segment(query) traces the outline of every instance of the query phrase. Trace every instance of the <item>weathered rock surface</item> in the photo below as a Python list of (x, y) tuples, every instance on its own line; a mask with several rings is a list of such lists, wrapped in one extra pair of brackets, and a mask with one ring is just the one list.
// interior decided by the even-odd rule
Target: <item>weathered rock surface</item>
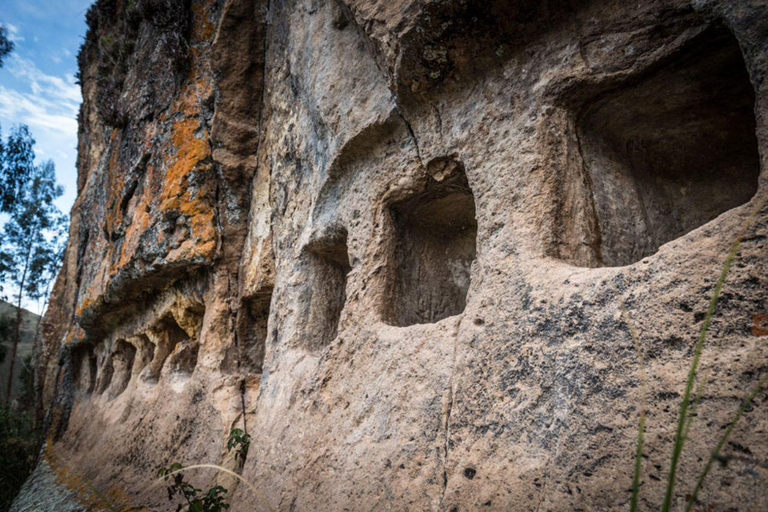
[[(228, 487), (234, 510), (628, 510), (639, 411), (648, 408), (640, 508), (660, 508), (679, 407), (695, 341), (730, 245), (743, 237), (706, 341), (699, 376), (701, 397), (680, 467), (674, 509), (681, 510), (709, 454), (744, 397), (768, 369), (768, 173), (768, 3), (748, 0), (565, 1), (457, 0), (99, 0), (88, 15), (91, 28), (80, 59), (84, 99), (80, 120), (79, 196), (73, 211), (70, 243), (45, 322), (39, 393), (49, 429), (43, 462), (14, 510), (106, 510), (99, 496), (132, 510), (167, 510), (163, 486), (153, 485), (158, 465), (216, 463), (235, 469), (258, 489), (265, 503), (244, 486), (209, 470), (188, 476), (201, 488), (218, 481)], [(768, 396), (762, 390), (723, 450), (730, 464), (714, 468), (700, 496), (702, 510), (768, 510)], [(243, 465), (226, 452), (227, 433), (245, 422), (253, 441)], [(48, 508), (34, 497), (48, 492), (56, 498)], [(639, 354), (629, 329), (638, 331)]]

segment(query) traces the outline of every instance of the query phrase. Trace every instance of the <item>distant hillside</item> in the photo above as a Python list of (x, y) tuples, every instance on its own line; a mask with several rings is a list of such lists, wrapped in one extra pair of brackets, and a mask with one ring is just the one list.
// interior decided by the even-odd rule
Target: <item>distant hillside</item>
[[(21, 390), (20, 380), (19, 379), (23, 365), (24, 359), (32, 354), (35, 331), (38, 322), (39, 316), (27, 310), (22, 310), (21, 339), (17, 350), (16, 363), (14, 369), (14, 382), (12, 392), (12, 397), (18, 397)], [(0, 332), (0, 343), (5, 347), (6, 356), (0, 366), (0, 402), (4, 401), (8, 373), (10, 365), (10, 354), (12, 349), (13, 339), (13, 322), (15, 321), (16, 307), (10, 303), (0, 300), (0, 318), (8, 318), (11, 323), (11, 329), (5, 337)]]

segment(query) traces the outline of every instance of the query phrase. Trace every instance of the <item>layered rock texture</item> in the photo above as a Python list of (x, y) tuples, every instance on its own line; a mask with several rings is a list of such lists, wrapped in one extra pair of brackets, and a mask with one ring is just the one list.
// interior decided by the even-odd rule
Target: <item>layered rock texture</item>
[[(729, 248), (742, 238), (705, 342), (697, 386), (701, 394), (681, 461), (673, 509), (682, 509), (710, 453), (744, 398), (768, 369), (768, 3), (756, 0), (564, 0), (99, 0), (87, 15), (90, 28), (80, 59), (84, 101), (80, 115), (79, 184), (66, 258), (45, 320), (39, 392), (48, 430), (41, 463), (16, 504), (16, 510), (114, 510), (168, 510), (166, 492), (155, 482), (156, 468), (174, 462), (219, 464), (240, 473), (259, 493), (221, 473), (201, 469), (187, 477), (199, 487), (224, 484), (234, 511), (391, 510), (628, 510), (639, 414), (647, 409), (640, 509), (658, 509), (663, 499), (677, 418), (694, 345)], [(700, 510), (768, 510), (768, 396), (762, 390), (737, 425), (700, 495)], [(229, 431), (242, 425), (253, 438), (245, 461), (226, 451)]]

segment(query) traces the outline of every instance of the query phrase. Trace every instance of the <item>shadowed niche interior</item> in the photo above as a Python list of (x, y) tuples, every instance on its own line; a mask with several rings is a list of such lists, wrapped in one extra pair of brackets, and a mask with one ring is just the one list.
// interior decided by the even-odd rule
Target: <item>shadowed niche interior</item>
[(422, 190), (390, 205), (390, 210), (394, 234), (394, 267), (388, 288), (391, 294), (385, 308), (385, 320), (392, 325), (405, 326), (435, 322), (463, 312), (469, 287), (471, 266), (476, 257), (477, 223), (475, 213), (475, 201), (467, 180), (463, 164), (454, 157), (434, 159), (427, 166), (428, 177)]
[(137, 350), (133, 345), (123, 340), (116, 341), (116, 343), (111, 355), (112, 379), (108, 394), (110, 399), (119, 396), (129, 386), (133, 371), (133, 365)]
[(262, 373), (266, 342), (270, 305), (272, 295), (271, 291), (258, 294), (243, 300), (243, 305), (241, 313), (238, 317), (238, 359), (240, 368), (251, 373)]
[(167, 330), (169, 343), (170, 353), (167, 358), (166, 367), (174, 374), (180, 374), (184, 376), (191, 375), (196, 367), (199, 348), (197, 341), (191, 339), (189, 333), (180, 327), (176, 319), (170, 314), (165, 320), (164, 324)]
[(97, 366), (97, 359), (92, 345), (85, 345), (75, 350), (73, 358), (75, 367), (75, 381), (77, 393), (81, 395), (86, 395), (93, 392), (96, 384)]
[(132, 337), (130, 341), (136, 347), (137, 351), (133, 372), (135, 374), (141, 374), (154, 358), (155, 346), (149, 339), (146, 334), (141, 333)]
[(351, 269), (348, 253), (347, 242), (347, 233), (344, 229), (331, 235), (308, 246), (309, 265), (312, 285), (310, 290), (308, 331), (310, 340), (308, 348), (313, 349), (321, 348), (327, 345), (337, 336), (341, 315), (346, 299), (347, 276)]
[(102, 394), (110, 388), (114, 372), (113, 361), (109, 348), (105, 343), (99, 343), (98, 348), (97, 361), (99, 369), (97, 373), (97, 377), (95, 387), (95, 392), (98, 394)]
[(599, 230), (598, 239), (592, 241), (600, 264), (611, 267), (630, 264), (656, 252), (660, 246), (693, 230), (732, 208), (748, 202), (757, 190), (759, 163), (754, 112), (755, 96), (738, 43), (728, 30), (715, 26), (708, 29), (664, 65), (634, 82), (604, 93), (585, 107), (578, 119), (578, 133), (584, 163), (590, 181)]
[(173, 315), (169, 313), (162, 317), (146, 334), (155, 346), (152, 355), (151, 361), (142, 372), (142, 380), (155, 385), (166, 367), (168, 372), (188, 375), (193, 372), (197, 362), (198, 344), (190, 340), (189, 334), (181, 328)]

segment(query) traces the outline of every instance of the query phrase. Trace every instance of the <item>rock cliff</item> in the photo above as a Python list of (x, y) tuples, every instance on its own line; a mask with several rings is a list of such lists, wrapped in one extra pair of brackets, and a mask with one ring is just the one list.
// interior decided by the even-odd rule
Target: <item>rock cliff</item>
[[(694, 346), (724, 261), (735, 239), (742, 241), (706, 338), (698, 381), (701, 396), (681, 462), (674, 507), (681, 509), (712, 449), (742, 401), (768, 367), (768, 4), (755, 0), (564, 0), (98, 0), (88, 13), (89, 31), (80, 55), (79, 180), (66, 256), (45, 320), (38, 392), (48, 431), (40, 465), (17, 502), (15, 510), (102, 510), (107, 501), (129, 510), (166, 510), (170, 506), (154, 475), (160, 465), (214, 463), (233, 469), (256, 487), (261, 497), (222, 473), (202, 469), (188, 477), (200, 487), (220, 483), (228, 488), (233, 510), (521, 510), (628, 510), (639, 412), (647, 409), (640, 508), (657, 510), (663, 498), (677, 417)], [(700, 496), (702, 510), (768, 510), (768, 396), (762, 390), (738, 424), (722, 453), (730, 464), (714, 468)], [(252, 439), (246, 460), (237, 460), (225, 449), (229, 431), (244, 424)]]

